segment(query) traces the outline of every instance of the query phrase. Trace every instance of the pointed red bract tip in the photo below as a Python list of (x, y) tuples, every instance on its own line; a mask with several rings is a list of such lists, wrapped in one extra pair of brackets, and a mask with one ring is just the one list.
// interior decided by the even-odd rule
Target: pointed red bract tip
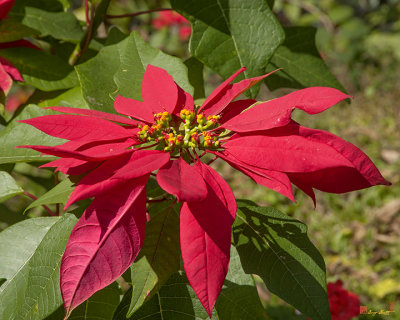
[(236, 215), (237, 208), (235, 198), (227, 182), (210, 167), (202, 163), (198, 163), (195, 167), (199, 170), (207, 185), (208, 193), (207, 198), (202, 201), (194, 202), (186, 202), (182, 205), (181, 212), (180, 229), (181, 249), (184, 268), (189, 282), (211, 319), (213, 308), (220, 292), (228, 270), (230, 256), (231, 234), (231, 227)]
[(327, 87), (312, 87), (293, 92), (287, 95), (256, 105), (248, 110), (234, 117), (222, 125), (224, 128), (230, 130), (237, 132), (249, 132), (267, 130), (276, 127), (286, 126), (291, 120), (291, 114), (294, 109), (299, 109), (311, 114), (316, 114), (322, 112), (343, 100), (352, 97), (336, 89)]

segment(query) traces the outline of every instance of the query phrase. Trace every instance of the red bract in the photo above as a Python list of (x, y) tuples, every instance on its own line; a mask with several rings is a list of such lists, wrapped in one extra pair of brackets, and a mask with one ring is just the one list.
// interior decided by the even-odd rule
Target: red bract
[[(18, 81), (24, 81), (21, 75), (15, 66), (10, 62), (4, 58), (0, 57), (0, 89), (7, 95), (12, 85), (13, 80)], [(37, 47), (32, 44), (28, 41), (24, 40), (18, 40), (12, 42), (0, 43), (0, 49), (4, 49), (14, 47), (28, 47), (38, 49)], [(14, 4), (16, 0), (0, 0), (0, 20), (4, 19)]]
[[(321, 112), (349, 96), (335, 89), (319, 87), (300, 90), (286, 96), (250, 107), (256, 100), (231, 101), (268, 75), (231, 83), (245, 68), (241, 69), (223, 83), (199, 106), (194, 105), (193, 98), (176, 84), (171, 76), (163, 69), (149, 65), (145, 72), (142, 88), (142, 102), (117, 95), (114, 106), (116, 110), (137, 120), (92, 110), (56, 107), (50, 109), (69, 114), (45, 116), (23, 121), (53, 136), (70, 140), (59, 146), (24, 146), (62, 158), (45, 165), (71, 175), (88, 174), (79, 181), (66, 206), (83, 199), (95, 198), (72, 232), (61, 265), (61, 288), (67, 316), (80, 303), (113, 281), (128, 268), (141, 248), (146, 217), (144, 188), (150, 173), (158, 169), (157, 180), (161, 188), (182, 202), (180, 221), (181, 252), (187, 278), (210, 317), (227, 272), (230, 254), (231, 228), (237, 209), (234, 196), (229, 186), (218, 173), (200, 160), (205, 153), (214, 154), (259, 183), (284, 195), (293, 200), (292, 182), (314, 199), (313, 188), (329, 192), (339, 193), (387, 183), (368, 157), (353, 145), (327, 132), (303, 127), (291, 120), (291, 111), (296, 108), (311, 114)], [(157, 150), (149, 149), (157, 145)]]
[(338, 280), (334, 283), (328, 283), (327, 286), (328, 296), (332, 320), (349, 320), (356, 317), (360, 314), (360, 305), (359, 298), (355, 294), (348, 291), (342, 288), (342, 281)]
[(181, 40), (187, 40), (191, 33), (191, 28), (189, 22), (181, 15), (174, 11), (161, 11), (158, 17), (152, 20), (152, 25), (154, 28), (159, 30), (165, 27), (177, 26), (179, 30), (179, 35)]

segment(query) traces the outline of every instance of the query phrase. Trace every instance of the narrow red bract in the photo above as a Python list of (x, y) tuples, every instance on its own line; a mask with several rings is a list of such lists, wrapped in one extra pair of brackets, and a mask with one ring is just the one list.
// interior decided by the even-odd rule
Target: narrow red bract
[(180, 230), (181, 250), (184, 267), (188, 280), (210, 317), (228, 270), (232, 226), (236, 212), (236, 202), (230, 187), (216, 171), (200, 160), (205, 153), (213, 154), (248, 176), (256, 182), (280, 193), (294, 201), (292, 184), (296, 185), (315, 201), (314, 189), (336, 193), (346, 192), (381, 184), (389, 184), (381, 175), (370, 159), (360, 150), (351, 144), (328, 132), (303, 127), (291, 120), (291, 112), (296, 108), (312, 114), (321, 112), (349, 96), (335, 89), (322, 87), (303, 89), (273, 100), (258, 104), (252, 99), (231, 101), (268, 75), (261, 76), (231, 84), (235, 77), (246, 69), (241, 69), (218, 87), (205, 101), (202, 106), (195, 106), (192, 97), (177, 85), (165, 70), (149, 65), (144, 74), (142, 92), (143, 102), (119, 96), (115, 99), (115, 108), (119, 113), (130, 116), (134, 119), (88, 110), (60, 107), (50, 107), (65, 115), (45, 116), (23, 121), (49, 134), (69, 141), (59, 146), (24, 146), (62, 158), (45, 165), (71, 175), (87, 174), (79, 181), (66, 206), (83, 199), (94, 197), (94, 200), (72, 232), (61, 264), (61, 287), (67, 316), (78, 305), (97, 291), (115, 280), (134, 260), (142, 244), (146, 218), (145, 185), (150, 173), (157, 171), (157, 180), (161, 188), (181, 202)]

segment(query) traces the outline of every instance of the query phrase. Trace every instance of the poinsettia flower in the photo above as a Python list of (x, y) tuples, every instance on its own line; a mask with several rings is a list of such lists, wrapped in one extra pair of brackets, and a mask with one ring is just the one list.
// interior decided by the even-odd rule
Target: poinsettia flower
[(336, 282), (328, 282), (327, 287), (328, 297), (332, 320), (348, 320), (352, 319), (360, 314), (360, 302), (358, 296), (351, 292), (344, 289), (343, 284), (341, 280), (337, 280)]
[[(350, 320), (356, 317), (360, 314), (360, 302), (358, 296), (352, 292), (348, 291), (343, 288), (343, 283), (340, 279), (335, 282), (331, 282), (327, 283), (327, 291), (330, 310), (332, 320)], [(310, 317), (308, 320), (312, 320)]]
[[(24, 81), (20, 73), (14, 65), (9, 61), (5, 59), (0, 56), (0, 90), (4, 92), (5, 95), (7, 95), (12, 85), (13, 81)], [(32, 48), (39, 49), (27, 40), (19, 40), (10, 42), (0, 43), (0, 50), (13, 47), (28, 47)], [(0, 20), (6, 18), (8, 13), (11, 9), (15, 2), (15, 0), (0, 0)]]
[(152, 25), (155, 29), (159, 30), (167, 27), (178, 26), (179, 35), (181, 40), (187, 40), (191, 34), (191, 30), (190, 23), (182, 16), (174, 11), (160, 11), (158, 17), (152, 20)]
[(231, 83), (245, 68), (240, 69), (214, 90), (201, 106), (195, 106), (192, 96), (179, 87), (171, 76), (163, 69), (148, 64), (142, 83), (143, 102), (117, 95), (114, 105), (116, 112), (132, 118), (91, 110), (62, 107), (49, 107), (64, 114), (44, 116), (23, 121), (50, 135), (69, 140), (60, 146), (23, 146), (60, 158), (41, 167), (55, 167), (65, 174), (76, 175), (86, 174), (77, 184), (65, 207), (80, 200), (95, 197), (73, 230), (61, 263), (61, 289), (67, 316), (78, 305), (122, 274), (134, 260), (142, 245), (146, 218), (145, 184), (150, 174), (157, 170), (157, 180), (161, 188), (181, 201), (180, 228), (181, 253), (187, 278), (210, 317), (227, 273), (230, 255), (231, 227), (237, 210), (235, 198), (227, 182), (213, 169), (202, 161), (204, 154), (214, 154), (245, 174), (256, 182), (276, 191), (293, 200), (292, 182), (314, 199), (313, 188), (336, 193), (360, 189), (379, 184), (388, 184), (368, 157), (353, 145), (327, 132), (303, 127), (291, 120), (291, 112), (297, 108), (311, 114), (320, 113), (349, 96), (333, 88), (316, 87), (300, 90), (280, 98), (258, 104), (253, 99), (233, 100), (269, 74)]

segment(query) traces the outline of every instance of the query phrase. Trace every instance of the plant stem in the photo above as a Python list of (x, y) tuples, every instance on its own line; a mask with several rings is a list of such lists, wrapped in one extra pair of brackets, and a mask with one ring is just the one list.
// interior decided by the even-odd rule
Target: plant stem
[(85, 12), (86, 24), (89, 25), (90, 23), (89, 15), (88, 10), (88, 0), (84, 0), (85, 2)]
[(213, 162), (218, 158), (216, 155), (215, 157), (211, 159), (211, 160), (207, 162), (207, 165), (209, 165)]
[[(57, 216), (48, 206), (44, 205), (41, 206), (52, 216)], [(26, 191), (24, 191), (24, 194), (30, 198), (34, 200), (37, 200), (38, 198), (30, 193)]]
[(95, 35), (98, 28), (105, 18), (107, 9), (110, 2), (110, 0), (103, 0), (96, 6), (92, 5), (90, 9), (90, 18), (89, 24), (86, 31), (79, 44), (76, 46), (69, 59), (69, 63), (71, 66), (75, 65), (84, 54), (89, 47), (90, 43), (92, 39)]
[(169, 11), (174, 10), (171, 8), (159, 8), (155, 9), (143, 11), (133, 13), (117, 15), (106, 15), (106, 18), (112, 19), (117, 18), (123, 18), (130, 17), (132, 18), (140, 15), (154, 12), (165, 11)]

